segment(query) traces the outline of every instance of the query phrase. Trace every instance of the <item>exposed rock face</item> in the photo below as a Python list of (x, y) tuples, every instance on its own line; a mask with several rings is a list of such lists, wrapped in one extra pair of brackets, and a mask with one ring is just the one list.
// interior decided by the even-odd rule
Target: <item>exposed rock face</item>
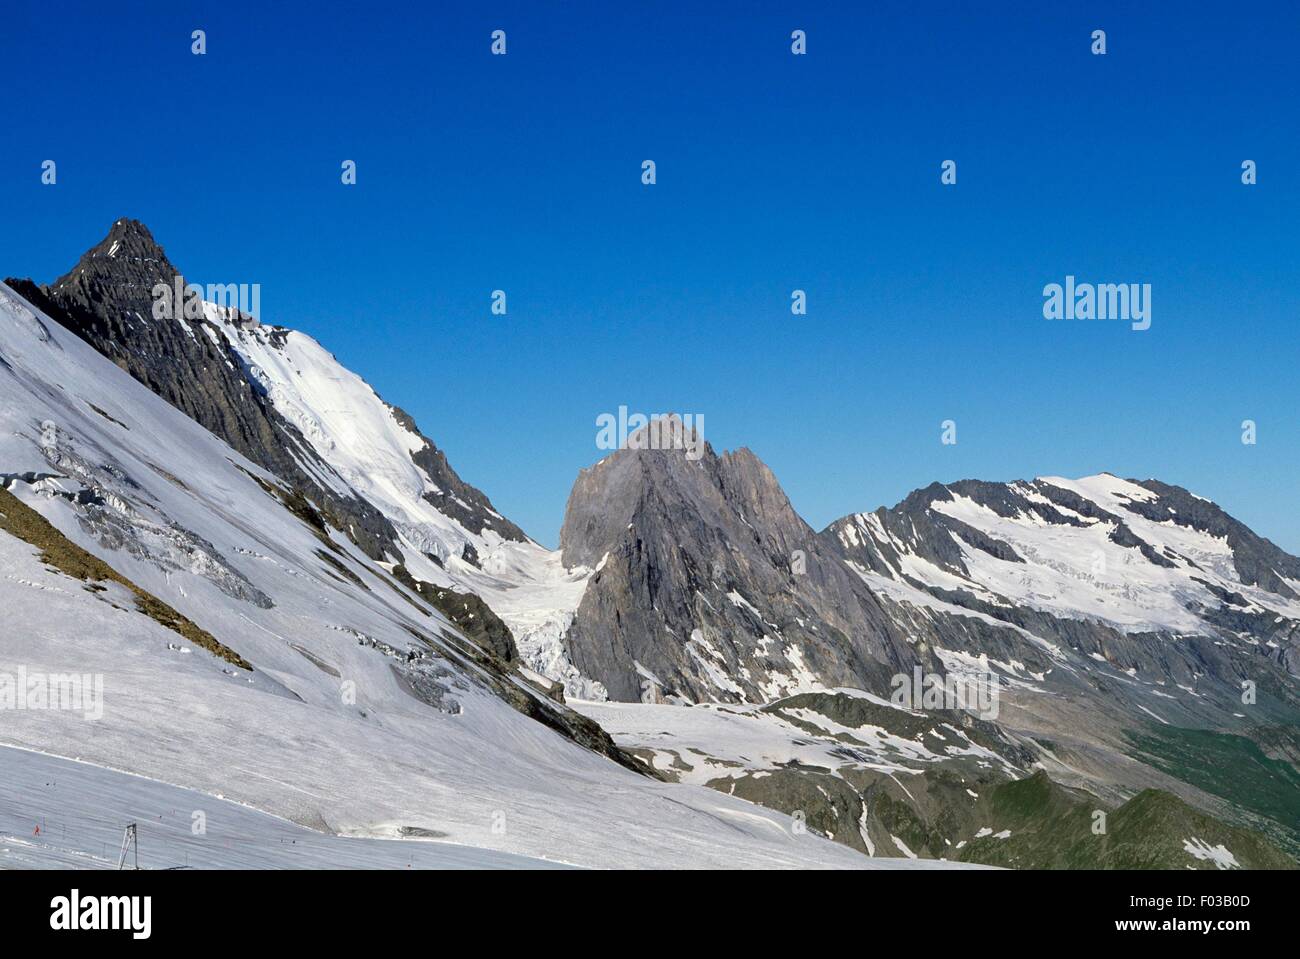
[[(230, 400), (240, 385), (217, 376), (189, 383), (224, 365), (206, 347), (231, 341), (209, 321), (191, 319), (194, 347), (179, 320), (145, 314), (105, 312), (114, 295), (129, 300), (152, 278), (136, 270), (163, 257), (126, 234), (103, 249), (108, 260), (134, 250), (133, 282), (114, 277), (110, 266), (101, 286), (79, 276), (86, 325), (75, 331), (73, 316), (28, 282), (0, 288), (0, 420), (0, 542), (12, 567), (14, 537), (23, 543), (19, 555), (29, 567), (69, 577), (73, 585), (47, 585), (13, 575), (0, 582), (0, 652), (13, 652), (10, 634), (21, 633), (77, 650), (76, 628), (121, 634), (123, 658), (155, 671), (148, 680), (135, 671), (122, 685), (155, 691), (180, 672), (170, 658), (206, 650), (222, 662), (220, 676), (255, 673), (258, 689), (245, 704), (250, 713), (281, 697), (301, 702), (304, 697), (278, 679), (287, 648), (327, 680), (329, 710), (338, 702), (361, 723), (369, 721), (371, 704), (394, 694), (445, 714), (461, 715), (470, 698), (486, 738), (505, 728), (497, 701), (586, 748), (643, 773), (595, 723), (565, 707), (562, 694), (522, 670), (510, 630), (479, 596), (415, 580), (400, 563), (372, 561), (328, 527), (348, 531), (314, 486), (306, 493), (237, 458), (225, 439), (194, 423), (206, 412), (228, 412), (255, 437), (260, 428), (289, 433), (273, 408)], [(22, 591), (40, 589), (64, 598), (84, 594), (113, 612), (82, 608), (88, 623), (53, 629), (29, 613), (22, 622), (13, 613)], [(438, 478), (470, 508), (491, 504), (456, 478), (444, 461)], [(366, 676), (359, 708), (334, 694), (341, 679)], [(152, 626), (171, 633), (164, 650), (147, 642)], [(401, 454), (427, 448), (403, 430)], [(279, 338), (274, 328), (241, 329), (240, 335)], [(100, 352), (110, 352), (144, 386), (108, 363)], [(315, 677), (298, 673), (294, 685), (306, 690)], [(176, 358), (177, 370), (169, 373), (158, 351)], [(163, 721), (164, 736), (176, 734), (174, 717)], [(60, 323), (37, 315), (41, 303)], [(137, 357), (118, 337), (146, 352)], [(170, 405), (158, 394), (175, 389)], [(303, 460), (325, 470), (323, 460)]]
[[(873, 514), (891, 535), (913, 541), (918, 556), (961, 575), (968, 571), (961, 559), (961, 542), (1005, 561), (1024, 562), (1011, 545), (998, 541), (945, 512), (933, 510), (933, 505), (964, 497), (1003, 518), (1033, 517), (1045, 524), (1082, 528), (1099, 523), (1110, 524), (1109, 539), (1118, 545), (1139, 550), (1149, 563), (1173, 569), (1178, 557), (1140, 538), (1130, 526), (1135, 516), (1157, 523), (1169, 523), (1225, 540), (1240, 581), (1292, 599), (1297, 593), (1283, 579), (1300, 579), (1300, 560), (1286, 553), (1227, 514), (1220, 507), (1181, 488), (1154, 480), (1119, 481), (1154, 494), (1149, 496), (1120, 497), (1121, 509), (1108, 509), (1074, 491), (1046, 480), (1008, 484), (966, 480), (944, 486), (937, 483), (915, 492), (893, 509), (880, 508)], [(858, 557), (879, 572), (889, 573), (897, 564), (898, 550), (878, 540)], [(827, 530), (837, 535), (865, 514), (858, 514), (838, 521)]]
[[(818, 534), (800, 519), (772, 473), (747, 449), (718, 455), (673, 418), (646, 429), (669, 443), (633, 442), (580, 475), (568, 505), (559, 558), (531, 541), (450, 468), (444, 453), (311, 338), (230, 313), (154, 317), (154, 288), (184, 282), (142, 224), (125, 220), (53, 286), (10, 280), (13, 288), (191, 418), (288, 484), (237, 466), (226, 446), (144, 393), (170, 426), (217, 451), (197, 469), (162, 446), (128, 472), (113, 456), (142, 438), (140, 396), (112, 402), (92, 388), (81, 409), (41, 379), (9, 411), (56, 402), (60, 424), (32, 450), (17, 423), (0, 486), (77, 511), (66, 531), (171, 586), (173, 573), (200, 576), (239, 612), (228, 646), (177, 612), (193, 599), (181, 588), (174, 608), (137, 588), (138, 611), (219, 655), (247, 645), (274, 663), (266, 639), (244, 627), (288, 597), (314, 623), (320, 592), (303, 608), (302, 578), (326, 587), (324, 608), (370, 628), (323, 621), (290, 646), (319, 672), (338, 680), (343, 650), (320, 632), (352, 636), (397, 678), (401, 694), (448, 715), (484, 691), (581, 745), (649, 774), (679, 777), (808, 817), (809, 827), (862, 850), (1012, 864), (1096, 864), (1090, 831), (1068, 828), (1096, 802), (1045, 791), (1040, 810), (1019, 819), (993, 814), (1024, 806), (1016, 781), (1039, 768), (1117, 808), (1139, 789), (1162, 788), (1211, 811), (1240, 806), (1298, 851), (1294, 794), (1300, 667), (1300, 563), (1205, 499), (1164, 483), (1101, 477), (931, 484), (892, 508), (845, 517)], [(168, 501), (215, 532), (196, 533), (160, 507), (159, 492), (200, 490), (216, 476), (253, 481), (239, 511), (278, 504), (267, 528), (315, 535), (307, 553), (287, 558), (262, 528), (232, 550), (229, 518)], [(990, 675), (1004, 695), (1002, 716), (884, 701), (897, 679), (921, 673)], [(1153, 818), (1178, 824), (1145, 863), (1177, 866), (1228, 843), (1247, 862), (1248, 840), (1158, 803)], [(26, 340), (80, 353), (121, 386), (144, 392), (2, 288), (0, 305)], [(29, 521), (28, 533), (75, 575), (90, 559)], [(588, 718), (564, 707), (566, 686), (573, 700), (616, 699)], [(1064, 839), (1032, 834), (1067, 804)], [(631, 719), (616, 745), (599, 723)], [(1189, 852), (1178, 845), (1189, 831), (1214, 840)], [(0, 359), (11, 390), (19, 354)], [(373, 563), (333, 533), (346, 533)], [(1259, 689), (1247, 708), (1243, 683)]]
[(518, 664), (519, 656), (512, 633), (503, 621), (476, 595), (439, 587), (417, 580), (401, 565), (393, 568), (393, 577), (413, 591), (456, 625), (466, 637), (473, 641), (505, 663)]
[[(1139, 484), (1157, 494), (1158, 498), (1148, 501), (1135, 500), (1129, 508), (1138, 514), (1158, 522), (1168, 521), (1224, 539), (1232, 553), (1233, 564), (1242, 582), (1286, 597), (1299, 598), (1293, 583), (1300, 580), (1300, 559), (1284, 552), (1270, 541), (1259, 536), (1213, 503), (1196, 496), (1184, 489), (1154, 480), (1148, 480)], [(1292, 586), (1285, 582), (1284, 578), (1292, 581)]]
[(283, 444), (276, 431), (283, 428), (243, 376), (232, 352), (209, 337), (192, 335), (202, 327), (194, 321), (188, 333), (178, 320), (154, 320), (154, 286), (161, 284), (170, 290), (180, 274), (143, 224), (125, 219), (116, 221), (105, 239), (84, 254), (73, 269), (50, 285), (38, 288), (30, 281), (9, 281), (17, 290), (169, 402), (218, 435), (243, 454), (270, 468)]
[(913, 658), (844, 565), (825, 559), (819, 539), (795, 513), (769, 470), (747, 449), (719, 457), (706, 443), (703, 456), (692, 461), (682, 449), (620, 449), (580, 475), (569, 501), (560, 541), (566, 565), (596, 566), (566, 641), (572, 662), (580, 671), (604, 684), (612, 698), (623, 700), (678, 696), (689, 700), (766, 701), (824, 682), (845, 685), (869, 676), (881, 682)]

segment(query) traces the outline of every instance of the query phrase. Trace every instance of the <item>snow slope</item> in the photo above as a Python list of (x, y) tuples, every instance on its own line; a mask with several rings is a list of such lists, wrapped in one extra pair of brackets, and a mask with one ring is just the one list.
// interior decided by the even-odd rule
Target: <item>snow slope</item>
[[(410, 429), (361, 377), (344, 367), (312, 337), (297, 331), (232, 322), (229, 312), (209, 302), (205, 307), (209, 328), (220, 332), (244, 361), (246, 374), (267, 394), (278, 412), (296, 426), (338, 476), (321, 478), (342, 493), (354, 492), (380, 510), (401, 534), (404, 564), (418, 580), (475, 592), (508, 624), (526, 665), (552, 680), (565, 681), (570, 693), (588, 698), (604, 698), (603, 686), (582, 679), (569, 663), (560, 642), (579, 603), (591, 571), (584, 567), (565, 569), (558, 551), (548, 550), (534, 542), (509, 539), (488, 526), (476, 534), (424, 497), (443, 491), (411, 457), (429, 445), (424, 437)], [(462, 558), (467, 544), (478, 557), (477, 565)]]
[(117, 869), (126, 823), (137, 823), (137, 849), (127, 857), (127, 867), (137, 864), (141, 869), (298, 868), (324, 869), (427, 868), (446, 869), (557, 868), (549, 862), (429, 839), (425, 841), (393, 841), (341, 837), (315, 831), (232, 802), (133, 775), (29, 751), (0, 747), (0, 864), (0, 868)]
[[(766, 707), (709, 703), (692, 706), (611, 702), (606, 703), (578, 702), (574, 707), (599, 722), (623, 745), (644, 750), (654, 768), (681, 781), (700, 785), (755, 773), (764, 774), (780, 768), (799, 767), (837, 772), (842, 769), (869, 769), (892, 774), (914, 774), (952, 758), (969, 757), (991, 769), (995, 767), (1015, 779), (1019, 772), (994, 752), (972, 742), (962, 730), (935, 722), (933, 729), (907, 739), (883, 726), (869, 724), (847, 727), (811, 707), (799, 705), (797, 696), (793, 702), (781, 700)], [(842, 688), (825, 692), (838, 696), (867, 699), (886, 709), (908, 713), (890, 702), (860, 690)]]
[[(877, 514), (859, 514), (839, 531), (847, 546), (867, 541), (885, 545), (898, 552), (897, 568), (889, 578), (941, 591), (960, 590), (998, 606), (1025, 606), (1062, 618), (1102, 623), (1125, 632), (1166, 631), (1176, 633), (1206, 632), (1207, 625), (1197, 609), (1218, 607), (1219, 600), (1211, 588), (1243, 597), (1242, 610), (1300, 620), (1300, 601), (1243, 581), (1228, 541), (1180, 520), (1172, 510), (1166, 520), (1155, 521), (1130, 507), (1159, 500), (1152, 490), (1107, 473), (1076, 479), (1049, 477), (1007, 486), (1010, 494), (1068, 520), (1059, 523), (1027, 509), (1008, 515), (956, 490), (927, 504), (930, 511), (952, 519), (1014, 550), (1020, 562), (994, 555), (953, 534), (966, 572), (942, 568), (915, 553), (913, 544), (884, 530)], [(1081, 498), (1112, 519), (1081, 513), (1042, 493), (1049, 486)], [(1146, 552), (1117, 537), (1117, 519), (1151, 551)], [(865, 575), (879, 588), (883, 577)]]
[[(8, 290), (0, 286), (0, 471), (11, 491), (82, 547), (107, 560), (119, 573), (172, 605), (253, 664), (252, 673), (230, 667), (130, 607), (116, 588), (96, 593), (41, 562), (33, 546), (0, 532), (0, 674), (37, 671), (91, 673), (104, 679), (104, 712), (97, 721), (63, 709), (5, 711), (0, 743), (69, 757), (215, 795), (321, 830), (357, 837), (395, 837), (412, 828), (442, 833), (450, 842), (586, 866), (862, 867), (873, 861), (835, 844), (791, 833), (788, 818), (703, 788), (652, 782), (568, 741), (508, 706), (438, 638), (450, 625), (403, 593), (341, 536), (331, 559), (314, 533), (264, 490), (272, 478)], [(410, 651), (425, 651), (431, 693), (418, 697), (398, 673)], [(92, 492), (104, 502), (94, 518), (57, 492)]]

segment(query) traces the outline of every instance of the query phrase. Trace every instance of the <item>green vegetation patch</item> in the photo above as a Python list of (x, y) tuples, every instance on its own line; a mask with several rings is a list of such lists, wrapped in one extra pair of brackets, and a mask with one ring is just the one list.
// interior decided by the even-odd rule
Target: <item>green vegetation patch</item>
[[(1086, 869), (1216, 869), (1220, 866), (1204, 852), (1212, 849), (1226, 861), (1229, 854), (1238, 867), (1253, 869), (1295, 869), (1296, 863), (1259, 833), (1229, 825), (1196, 809), (1166, 791), (1151, 789), (1142, 791), (1117, 809), (1109, 810), (1087, 794), (1063, 788), (1041, 771), (1028, 778), (996, 786), (981, 795), (986, 835), (971, 838), (956, 855), (964, 861), (1017, 868)], [(1189, 844), (1203, 853), (1201, 859), (1189, 852)]]
[(1128, 733), (1134, 756), (1171, 776), (1227, 801), (1231, 806), (1244, 812), (1243, 820), (1267, 833), (1294, 855), (1300, 853), (1300, 771), (1285, 760), (1269, 758), (1256, 742), (1241, 736), (1210, 731), (1161, 726), (1138, 733)]

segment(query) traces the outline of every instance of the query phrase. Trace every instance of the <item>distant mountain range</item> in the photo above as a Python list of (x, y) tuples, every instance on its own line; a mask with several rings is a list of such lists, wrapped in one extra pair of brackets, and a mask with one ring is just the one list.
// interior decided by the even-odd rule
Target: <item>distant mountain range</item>
[[(588, 865), (641, 864), (643, 851), (664, 865), (871, 865), (867, 856), (1014, 866), (1224, 868), (1290, 866), (1300, 849), (1300, 562), (1196, 494), (1160, 481), (1101, 476), (928, 485), (892, 508), (850, 515), (817, 532), (799, 518), (772, 472), (748, 449), (719, 454), (697, 437), (672, 449), (620, 448), (577, 476), (556, 551), (538, 545), (457, 474), (434, 441), (311, 338), (209, 301), (197, 316), (156, 317), (157, 290), (182, 276), (143, 224), (124, 218), (65, 275), (47, 285), (12, 278), (0, 292), (0, 522), (7, 634), (0, 642), (0, 674), (24, 665), (105, 675), (105, 718), (23, 716), (0, 729), (0, 740), (220, 794), (322, 830), (367, 835), (434, 835), (474, 845)], [(996, 690), (992, 713), (898, 701), (905, 677), (963, 677)]]

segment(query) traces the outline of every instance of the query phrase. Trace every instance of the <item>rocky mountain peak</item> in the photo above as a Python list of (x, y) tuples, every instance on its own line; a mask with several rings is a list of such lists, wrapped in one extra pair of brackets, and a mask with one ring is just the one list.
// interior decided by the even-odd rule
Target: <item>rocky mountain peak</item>
[[(898, 658), (873, 640), (886, 630), (874, 611), (864, 610), (853, 622), (866, 627), (860, 640), (843, 633), (844, 610), (859, 608), (851, 572), (832, 557), (821, 557), (815, 534), (797, 515), (773, 474), (750, 449), (718, 455), (705, 443), (694, 460), (686, 448), (638, 448), (630, 437), (627, 446), (580, 473), (569, 500), (560, 539), (565, 564), (596, 567), (565, 641), (571, 662), (584, 674), (601, 682), (615, 700), (650, 698), (763, 702), (824, 678), (834, 686), (871, 672), (875, 667), (862, 665), (863, 651), (869, 644), (887, 662)], [(677, 428), (671, 421), (663, 425), (668, 436)]]
[(162, 248), (157, 242), (146, 225), (139, 220), (124, 217), (117, 220), (112, 224), (106, 237), (99, 245), (91, 250), (89, 254), (98, 253), (103, 247), (111, 250), (114, 244), (119, 245), (120, 251), (127, 253), (141, 253), (152, 256), (164, 255)]
[(721, 485), (719, 458), (702, 436), (675, 414), (656, 419), (631, 433), (619, 449), (579, 473), (570, 495), (559, 540), (565, 566), (595, 566), (630, 525), (634, 525), (639, 514), (660, 512), (663, 506), (675, 511), (685, 508), (710, 516), (715, 513)]
[(149, 300), (153, 287), (160, 282), (171, 286), (179, 272), (145, 225), (138, 220), (122, 218), (114, 222), (104, 238), (84, 253), (74, 267), (47, 287), (46, 292), (59, 297), (68, 296), (83, 300), (115, 298), (119, 300), (131, 300), (134, 309), (143, 301)]
[(69, 329), (144, 385), (251, 459), (298, 488), (347, 529), (369, 556), (383, 556), (397, 536), (391, 525), (373, 507), (321, 485), (299, 462), (312, 456), (295, 425), (286, 421), (247, 379), (239, 357), (222, 338), (200, 334), (200, 320), (157, 319), (153, 316), (155, 287), (161, 283), (172, 289), (184, 279), (143, 222), (122, 217), (113, 223), (107, 235), (83, 254), (73, 268), (50, 285), (39, 286), (31, 280), (9, 280), (9, 285), (65, 328)]
[[(372, 558), (402, 555), (394, 522), (373, 500), (349, 484), (328, 459), (329, 443), (312, 444), (324, 429), (315, 412), (295, 401), (293, 389), (271, 381), (265, 367), (286, 370), (307, 358), (290, 359), (285, 352), (291, 330), (230, 322), (243, 316), (209, 303), (202, 319), (178, 309), (189, 297), (175, 292), (169, 299), (173, 318), (154, 314), (156, 288), (183, 289), (185, 279), (143, 222), (125, 216), (114, 221), (105, 237), (84, 253), (73, 268), (50, 285), (39, 286), (31, 280), (9, 280), (10, 286), (57, 322), (73, 332), (149, 388), (255, 462), (282, 478)], [(490, 530), (508, 541), (525, 542), (525, 533), (495, 510), (485, 495), (458, 477), (443, 454), (399, 408), (386, 406), (379, 423), (393, 421), (425, 442), (413, 451), (403, 447), (399, 455), (424, 472), (431, 487), (424, 499), (445, 517), (461, 525), (472, 536)], [(326, 377), (346, 374), (331, 355), (310, 357), (327, 366)], [(365, 383), (354, 395), (361, 402), (382, 403)], [(272, 386), (292, 416), (286, 416), (271, 395)], [(416, 541), (425, 542), (427, 532), (407, 531)]]
[(721, 456), (690, 426), (674, 415), (656, 420), (630, 435), (625, 446), (580, 473), (569, 497), (560, 539), (566, 566), (595, 565), (638, 519), (660, 521), (665, 509), (675, 516), (691, 516), (711, 528), (743, 528), (745, 537), (767, 552), (786, 553), (812, 538), (813, 532), (795, 511), (772, 471), (748, 447), (725, 452)]

